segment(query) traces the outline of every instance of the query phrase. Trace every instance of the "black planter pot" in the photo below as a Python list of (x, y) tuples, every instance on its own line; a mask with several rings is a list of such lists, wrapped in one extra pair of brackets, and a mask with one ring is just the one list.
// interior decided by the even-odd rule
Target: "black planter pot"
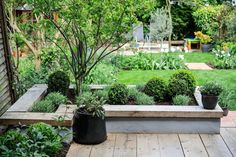
[(229, 111), (227, 107), (222, 107), (223, 112), (223, 116), (227, 116)]
[(209, 52), (211, 50), (212, 46), (212, 44), (202, 44), (202, 52)]
[(104, 142), (107, 138), (106, 126), (105, 119), (93, 116), (90, 114), (83, 113), (78, 110), (76, 110), (73, 119), (73, 126), (72, 124), (73, 132), (73, 138), (74, 142), (82, 144), (98, 144)]
[(203, 107), (206, 109), (215, 109), (216, 105), (217, 105), (218, 97), (219, 96), (214, 96), (202, 95), (202, 99)]

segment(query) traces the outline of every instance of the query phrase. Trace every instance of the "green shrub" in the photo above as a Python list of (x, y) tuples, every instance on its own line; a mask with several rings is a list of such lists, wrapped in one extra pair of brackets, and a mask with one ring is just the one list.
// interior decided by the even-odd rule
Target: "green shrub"
[(39, 152), (43, 152), (50, 156), (52, 156), (56, 154), (62, 147), (62, 140), (57, 131), (51, 126), (47, 124), (43, 123), (38, 123), (30, 126), (27, 130), (27, 134), (32, 141), (33, 139), (33, 143), (37, 143), (38, 149)]
[(177, 95), (185, 95), (192, 96), (195, 90), (196, 86), (196, 82), (195, 78), (192, 73), (184, 70), (181, 70), (171, 76), (169, 82), (168, 88), (169, 92), (169, 94), (172, 98), (176, 96)]
[(208, 82), (204, 84), (200, 89), (202, 95), (208, 95), (219, 96), (223, 90), (223, 88), (220, 84), (213, 82)]
[(128, 100), (128, 89), (126, 85), (122, 84), (113, 84), (110, 88), (108, 92), (109, 102), (112, 104), (126, 104)]
[(150, 96), (154, 97), (155, 101), (159, 101), (158, 102), (165, 100), (167, 88), (166, 82), (161, 78), (154, 78), (152, 79), (146, 84), (144, 89), (144, 93)]
[(58, 105), (65, 104), (67, 102), (67, 98), (63, 95), (61, 93), (55, 92), (51, 92), (53, 93), (50, 93), (46, 96), (45, 100), (51, 101), (54, 107), (57, 108), (60, 106)]
[(92, 94), (91, 92), (85, 92), (83, 93), (79, 96), (76, 98), (76, 103), (79, 109), (83, 112), (91, 114), (94, 116), (100, 117), (104, 117), (105, 113), (104, 109), (103, 108), (104, 103), (105, 105), (105, 101), (102, 99), (100, 99)]
[(191, 98), (189, 96), (183, 95), (176, 95), (173, 99), (173, 104), (176, 105), (189, 105), (190, 101), (191, 103)]
[(49, 76), (48, 81), (48, 92), (59, 92), (64, 95), (66, 95), (68, 91), (70, 83), (70, 80), (68, 75), (62, 71), (57, 71), (55, 72)]
[(131, 101), (136, 101), (137, 99), (137, 97), (140, 92), (135, 88), (129, 88), (128, 91), (128, 100)]
[(29, 157), (38, 156), (42, 157), (55, 156), (62, 148), (62, 139), (54, 128), (48, 125), (43, 123), (38, 123), (40, 124), (34, 124), (29, 127), (26, 131), (22, 132), (19, 130), (10, 130), (4, 134), (0, 136), (0, 156), (7, 157), (14, 157), (12, 156), (21, 157)]
[(52, 102), (53, 101), (47, 100), (43, 100), (41, 101), (40, 101), (34, 104), (31, 110), (31, 112), (41, 112), (50, 113), (54, 112), (56, 108), (55, 107)]

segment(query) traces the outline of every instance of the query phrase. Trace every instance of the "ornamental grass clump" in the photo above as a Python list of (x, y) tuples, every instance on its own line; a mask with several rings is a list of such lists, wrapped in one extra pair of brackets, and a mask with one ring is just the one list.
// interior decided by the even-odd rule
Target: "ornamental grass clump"
[(51, 92), (59, 92), (64, 95), (67, 95), (68, 89), (69, 91), (70, 79), (69, 77), (65, 72), (61, 71), (57, 71), (53, 73), (49, 76), (48, 81), (48, 90), (49, 94)]
[(128, 101), (128, 89), (126, 85), (122, 84), (113, 84), (110, 88), (108, 92), (109, 103), (116, 105), (122, 105), (127, 103)]
[(54, 112), (56, 109), (57, 108), (53, 105), (52, 101), (48, 100), (43, 100), (41, 101), (40, 101), (34, 104), (31, 110), (31, 112), (37, 112), (50, 113)]
[(45, 100), (47, 100), (51, 101), (54, 107), (57, 108), (60, 106), (58, 105), (66, 104), (67, 100), (67, 98), (63, 95), (61, 93), (55, 92), (51, 92), (53, 93), (49, 93), (46, 97)]
[(167, 86), (165, 81), (163, 80), (165, 79), (159, 78), (154, 78), (147, 82), (146, 86), (145, 84), (144, 93), (150, 96), (154, 97), (155, 101), (161, 102), (161, 101), (165, 100), (167, 92)]
[(154, 105), (155, 103), (154, 99), (152, 98), (154, 97), (151, 97), (142, 92), (139, 91), (135, 88), (130, 88), (128, 93), (128, 97), (129, 101), (133, 101), (136, 105)]
[(182, 70), (177, 72), (170, 77), (168, 88), (169, 92), (169, 94), (172, 98), (176, 96), (177, 95), (182, 95), (193, 96), (196, 86), (196, 81), (194, 76), (191, 72), (184, 70)]
[(174, 97), (173, 100), (173, 104), (176, 105), (189, 105), (190, 101), (191, 103), (191, 98), (189, 96), (183, 95), (178, 95)]

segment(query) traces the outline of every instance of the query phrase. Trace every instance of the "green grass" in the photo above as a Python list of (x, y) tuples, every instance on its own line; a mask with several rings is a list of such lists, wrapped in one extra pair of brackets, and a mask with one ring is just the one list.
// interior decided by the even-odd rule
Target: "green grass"
[[(186, 62), (190, 63), (194, 62), (199, 63), (203, 63), (201, 62), (207, 63), (211, 62), (214, 58), (214, 55), (210, 53), (194, 52), (192, 53), (167, 53), (170, 55), (176, 56), (180, 55), (184, 55), (185, 61)], [(161, 57), (161, 55), (165, 54), (163, 53), (156, 53), (154, 54), (151, 55), (158, 57)]]
[[(202, 85), (206, 82), (209, 81), (214, 81), (222, 84), (224, 87), (232, 89), (236, 89), (236, 70), (205, 70), (207, 71), (201, 70), (193, 70), (192, 72), (195, 76), (197, 81), (197, 85)], [(170, 79), (168, 78), (177, 70), (158, 70), (154, 71), (148, 70), (144, 71), (140, 70), (134, 70), (132, 71), (122, 71), (118, 73), (118, 81), (119, 83), (130, 84), (135, 85), (144, 84), (152, 78), (155, 77), (161, 77), (165, 79), (166, 80)], [(236, 102), (229, 105), (231, 110), (236, 110)]]

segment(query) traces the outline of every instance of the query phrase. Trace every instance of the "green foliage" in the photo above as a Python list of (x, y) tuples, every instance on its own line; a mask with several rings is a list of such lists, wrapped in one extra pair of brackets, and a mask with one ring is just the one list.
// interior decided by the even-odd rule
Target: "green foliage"
[(98, 90), (94, 91), (93, 95), (99, 99), (102, 99), (106, 101), (107, 103), (109, 99), (108, 97), (108, 93), (107, 89), (102, 89), (104, 90)]
[(30, 126), (27, 130), (27, 134), (29, 138), (34, 142), (32, 143), (37, 143), (39, 148), (38, 149), (39, 152), (43, 152), (48, 155), (51, 156), (55, 155), (62, 147), (61, 138), (56, 130), (51, 126), (47, 124), (42, 123), (38, 123)]
[(45, 100), (51, 101), (54, 107), (57, 108), (60, 106), (58, 105), (66, 104), (67, 100), (67, 98), (63, 95), (61, 93), (55, 92), (51, 92), (53, 93), (49, 93), (46, 97)]
[(171, 97), (175, 97), (177, 95), (185, 95), (192, 96), (195, 90), (196, 85), (196, 81), (194, 76), (193, 75), (190, 71), (181, 70), (173, 74), (170, 78), (168, 87), (169, 93), (169, 94)]
[(136, 89), (140, 92), (144, 92), (145, 86), (144, 84), (138, 84), (137, 86), (136, 84)]
[(128, 101), (128, 89), (126, 85), (122, 84), (113, 84), (110, 88), (108, 92), (109, 102), (112, 104), (119, 105), (126, 104)]
[(219, 101), (218, 102), (221, 107), (228, 107), (229, 109), (234, 110), (236, 109), (236, 90), (234, 89), (224, 89), (220, 95), (219, 97)]
[(105, 103), (104, 99), (94, 95), (90, 92), (85, 92), (80, 95), (81, 96), (76, 97), (76, 103), (78, 107), (78, 109), (82, 112), (84, 112), (88, 114), (92, 114), (91, 115), (99, 117), (104, 118), (105, 114), (105, 112), (103, 108), (103, 106)]
[(220, 45), (217, 45), (215, 49), (214, 48), (212, 52), (215, 54), (215, 60), (213, 61), (213, 65), (218, 69), (235, 69), (236, 67), (236, 44), (232, 42), (225, 42)]
[(149, 80), (145, 86), (144, 91), (144, 93), (150, 96), (153, 96), (156, 102), (157, 101), (159, 102), (165, 100), (167, 92), (167, 86), (165, 81), (161, 78), (154, 78), (150, 80)]
[(153, 97), (151, 97), (147, 95), (146, 94), (139, 91), (135, 88), (129, 88), (128, 97), (129, 101), (134, 101), (136, 105), (154, 105), (155, 103)]
[(85, 83), (88, 84), (109, 84), (114, 83), (114, 82), (116, 79), (117, 69), (112, 65), (106, 62), (102, 62), (96, 66), (92, 69), (90, 73), (86, 78)]
[(33, 60), (32, 56), (29, 56), (25, 58), (20, 58), (19, 65), (18, 70), (17, 68), (18, 76), (19, 80), (15, 84), (16, 91), (18, 96), (22, 95), (30, 88), (35, 84), (41, 84), (46, 83), (48, 78), (48, 74), (50, 73), (48, 69), (44, 68), (42, 68), (38, 71), (36, 71), (35, 66), (32, 61)]
[(68, 91), (70, 83), (70, 79), (66, 73), (62, 71), (57, 71), (55, 72), (49, 76), (48, 81), (48, 92), (59, 92), (64, 95), (66, 95)]
[(4, 134), (0, 136), (0, 156), (4, 157), (8, 157), (17, 156), (15, 157), (25, 156), (29, 157), (34, 156), (46, 157), (53, 156), (59, 152), (62, 148), (62, 140), (57, 131), (52, 127), (46, 124), (42, 123), (37, 123), (39, 124), (34, 124), (29, 127), (26, 131), (27, 132), (21, 132), (18, 130), (10, 130)]
[(192, 99), (188, 96), (184, 95), (176, 95), (173, 99), (173, 104), (176, 105), (189, 105), (189, 104), (191, 100)]
[(39, 112), (50, 113), (54, 112), (56, 108), (53, 104), (51, 100), (43, 100), (41, 101), (40, 101), (34, 104), (31, 110), (31, 112)]
[(217, 16), (219, 10), (219, 6), (205, 6), (196, 10), (193, 14), (194, 20), (198, 27), (205, 33), (211, 35), (209, 36), (213, 36), (217, 30), (218, 29)]
[(204, 84), (200, 89), (202, 95), (206, 95), (219, 96), (223, 90), (222, 84), (221, 86), (220, 84), (213, 82), (208, 82)]
[(180, 58), (179, 57), (167, 54), (161, 55), (160, 59), (159, 57), (158, 59), (155, 55), (140, 53), (136, 54), (138, 55), (132, 56), (126, 56), (118, 55), (114, 56), (111, 60), (111, 63), (115, 66), (121, 69), (128, 70), (140, 69), (141, 70), (159, 70), (178, 69), (185, 69), (186, 67), (183, 60)]

